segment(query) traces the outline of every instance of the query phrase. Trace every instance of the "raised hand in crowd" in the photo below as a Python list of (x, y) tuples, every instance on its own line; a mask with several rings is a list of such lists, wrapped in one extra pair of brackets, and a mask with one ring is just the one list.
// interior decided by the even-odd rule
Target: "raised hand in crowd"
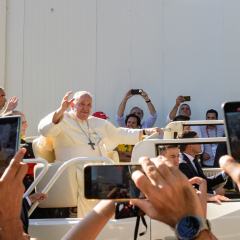
[(170, 120), (171, 119), (174, 119), (177, 113), (178, 109), (179, 106), (181, 106), (179, 105), (185, 101), (186, 100), (182, 97), (184, 96), (181, 96), (181, 95), (176, 98), (176, 103), (173, 108), (169, 115)]
[(56, 111), (53, 117), (52, 122), (55, 124), (57, 124), (63, 115), (63, 114), (71, 105), (75, 99), (73, 97), (69, 102), (69, 99), (70, 95), (74, 92), (67, 92), (63, 98), (61, 104), (60, 108), (57, 110)]
[(4, 111), (0, 116), (4, 116), (7, 112), (14, 110), (17, 106), (18, 102), (18, 98), (17, 97), (13, 97), (11, 98), (10, 98)]
[(146, 102), (148, 106), (150, 112), (153, 117), (156, 113), (156, 111), (152, 103), (151, 102), (151, 101), (148, 96), (148, 94), (144, 91), (143, 90), (141, 95)]
[(123, 116), (126, 104), (126, 103), (128, 100), (129, 99), (134, 96), (131, 94), (132, 89), (130, 89), (124, 96), (124, 97), (121, 103), (120, 104), (117, 114), (120, 118), (121, 117)]
[[(131, 203), (138, 206), (140, 208), (150, 217), (165, 223), (174, 228), (179, 221), (185, 216), (189, 215), (193, 215), (205, 218), (206, 214), (205, 210), (206, 200), (206, 195), (204, 194), (199, 198), (192, 186), (189, 182), (185, 175), (180, 172), (176, 166), (174, 166), (169, 160), (162, 161), (163, 156), (160, 156), (151, 160), (145, 156), (139, 160), (146, 175), (139, 171), (135, 171), (132, 175), (133, 180), (137, 186), (146, 196), (148, 200), (132, 200)], [(195, 239), (216, 239), (209, 230), (203, 230)], [(203, 180), (200, 186), (203, 192), (206, 192), (206, 185)], [(196, 180), (191, 180), (195, 183), (199, 182)]]
[[(9, 166), (5, 171), (2, 176), (0, 180), (0, 196), (5, 196), (9, 199), (3, 198), (5, 197), (0, 197), (0, 224), (1, 228), (0, 233), (0, 239), (10, 240), (11, 239), (19, 239), (19, 240), (23, 239), (23, 228), (22, 223), (20, 219), (20, 215), (22, 204), (22, 198), (25, 188), (22, 182), (24, 177), (26, 174), (28, 168), (27, 164), (21, 162), (26, 151), (25, 149), (21, 149), (16, 153)], [(14, 230), (12, 229), (14, 225)]]

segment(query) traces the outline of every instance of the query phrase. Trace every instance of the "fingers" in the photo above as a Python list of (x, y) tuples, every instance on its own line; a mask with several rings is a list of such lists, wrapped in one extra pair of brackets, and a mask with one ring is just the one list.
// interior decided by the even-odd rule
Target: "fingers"
[(132, 178), (137, 187), (148, 197), (148, 196), (153, 190), (153, 186), (147, 177), (140, 171), (134, 171), (132, 174)]
[(64, 97), (63, 99), (66, 100), (68, 100), (69, 96), (74, 92), (70, 91), (72, 92), (67, 92)]
[(75, 98), (72, 98), (69, 102), (69, 104), (72, 104), (74, 102)]
[[(139, 162), (142, 166), (144, 172), (147, 176), (150, 181), (154, 184), (164, 179), (163, 178), (160, 173), (159, 175), (160, 164), (162, 163), (164, 166), (163, 165), (163, 169), (165, 165), (166, 169), (167, 167), (158, 157), (154, 164), (153, 160), (154, 162), (154, 159), (150, 160), (150, 159), (146, 157), (143, 157), (139, 159)], [(158, 169), (155, 164), (158, 160)], [(163, 172), (165, 171), (163, 170), (162, 170)]]
[(191, 179), (189, 179), (189, 182), (192, 184), (196, 184), (201, 185), (202, 183), (207, 184), (205, 179), (203, 179), (199, 177), (195, 177)]
[[(2, 177), (2, 179), (6, 179), (6, 181), (10, 181), (14, 179), (16, 177), (20, 178), (22, 180), (26, 173), (22, 176), (23, 172), (26, 171), (27, 171), (27, 164), (23, 164), (23, 162), (20, 166), (20, 162), (21, 162), (26, 151), (26, 149), (22, 148), (24, 149), (20, 149), (15, 155), (11, 161), (10, 164), (4, 173)], [(19, 171), (21, 172), (18, 172), (19, 168), (23, 168)]]

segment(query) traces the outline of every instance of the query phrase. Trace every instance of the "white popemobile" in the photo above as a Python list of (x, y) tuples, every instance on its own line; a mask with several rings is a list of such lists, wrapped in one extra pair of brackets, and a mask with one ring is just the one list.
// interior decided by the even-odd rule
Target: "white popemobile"
[[(37, 159), (25, 160), (23, 162), (32, 162), (43, 163), (35, 166), (35, 181), (24, 195), (25, 196), (29, 194), (36, 185), (36, 190), (43, 189), (44, 193), (49, 192), (49, 197), (38, 207), (42, 208), (73, 207), (77, 206), (77, 186), (76, 169), (73, 164), (77, 162), (83, 165), (89, 162), (93, 162), (106, 164), (110, 164), (114, 163), (111, 159), (98, 157), (92, 158), (80, 158), (72, 159), (64, 163), (53, 163), (54, 158), (53, 154), (37, 146), (38, 139), (33, 140), (33, 150)], [(230, 199), (230, 202), (222, 202), (222, 206), (214, 202), (208, 202), (207, 207), (207, 217), (211, 223), (213, 233), (218, 239), (233, 240), (240, 239), (240, 199)], [(152, 158), (158, 156), (158, 145), (166, 144), (195, 143), (222, 143), (226, 142), (226, 137), (217, 138), (187, 139), (174, 139), (175, 134), (183, 130), (184, 125), (206, 125), (208, 121), (189, 121), (185, 122), (173, 122), (168, 124), (164, 130), (164, 139), (147, 139), (137, 144), (134, 148), (131, 161), (136, 163), (140, 157), (145, 156)], [(59, 240), (76, 224), (83, 218), (65, 218), (61, 219), (29, 219), (29, 235), (38, 238), (38, 240)], [(129, 219), (117, 220), (112, 219), (108, 222), (97, 238), (98, 240), (115, 239), (133, 239), (136, 220), (135, 218), (127, 218)], [(176, 239), (173, 230), (168, 226), (163, 223), (153, 220), (145, 216), (148, 227), (147, 233), (138, 238), (143, 240)], [(221, 171), (221, 168), (211, 168), (207, 169), (203, 169), (206, 176), (211, 176)], [(140, 223), (139, 233), (145, 231), (145, 227)], [(29, 211), (29, 215), (36, 208), (37, 204), (36, 202)], [(212, 124), (223, 124), (223, 121), (212, 121)]]

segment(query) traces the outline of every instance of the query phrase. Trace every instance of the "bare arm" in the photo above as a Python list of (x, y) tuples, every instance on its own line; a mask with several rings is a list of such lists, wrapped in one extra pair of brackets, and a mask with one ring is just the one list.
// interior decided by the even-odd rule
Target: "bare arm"
[(63, 240), (94, 240), (106, 224), (113, 215), (115, 211), (115, 202), (110, 200), (104, 200), (106, 201), (102, 201), (96, 206), (95, 206), (93, 210), (85, 217), (73, 228), (61, 239)]
[(122, 117), (124, 112), (127, 100), (133, 96), (132, 94), (131, 96), (131, 90), (133, 89), (130, 90), (127, 92), (119, 106), (119, 108), (117, 114), (119, 117)]
[(176, 100), (176, 103), (169, 115), (169, 117), (172, 121), (174, 119), (177, 113), (178, 109), (178, 108), (180, 105), (180, 104), (184, 102), (184, 98), (182, 96), (178, 96)]
[(74, 98), (69, 101), (68, 102), (69, 97), (72, 93), (73, 92), (68, 92), (64, 97), (61, 103), (61, 107), (57, 110), (56, 111), (54, 115), (53, 116), (52, 122), (55, 124), (59, 124), (58, 123), (63, 116), (64, 112), (69, 108), (71, 104), (74, 100)]
[[(156, 113), (155, 107), (153, 106), (152, 102), (147, 102), (147, 105), (152, 116), (154, 116)], [(150, 100), (147, 93), (144, 91), (143, 91), (141, 95), (145, 101), (149, 101)]]

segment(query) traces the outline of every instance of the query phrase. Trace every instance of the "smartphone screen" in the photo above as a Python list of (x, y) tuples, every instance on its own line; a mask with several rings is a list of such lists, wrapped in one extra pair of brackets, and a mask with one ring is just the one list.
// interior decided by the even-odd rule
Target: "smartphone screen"
[(103, 199), (140, 199), (138, 198), (144, 199), (145, 195), (137, 188), (131, 177), (132, 173), (137, 170), (141, 170), (141, 165), (137, 164), (135, 165), (98, 165), (86, 166), (84, 169), (84, 186), (85, 198), (94, 200)]
[(227, 139), (227, 144), (229, 155), (231, 155), (236, 161), (240, 162), (240, 102), (229, 102), (223, 104), (223, 113), (225, 120), (225, 130)]
[(132, 95), (141, 95), (143, 91), (142, 89), (133, 89), (131, 92)]
[(191, 101), (191, 96), (183, 96), (183, 97), (185, 100), (186, 101)]
[(22, 120), (21, 116), (16, 116), (12, 117), (1, 117), (0, 120), (0, 178), (8, 166), (13, 157), (18, 150), (19, 148), (21, 137), (21, 130)]

